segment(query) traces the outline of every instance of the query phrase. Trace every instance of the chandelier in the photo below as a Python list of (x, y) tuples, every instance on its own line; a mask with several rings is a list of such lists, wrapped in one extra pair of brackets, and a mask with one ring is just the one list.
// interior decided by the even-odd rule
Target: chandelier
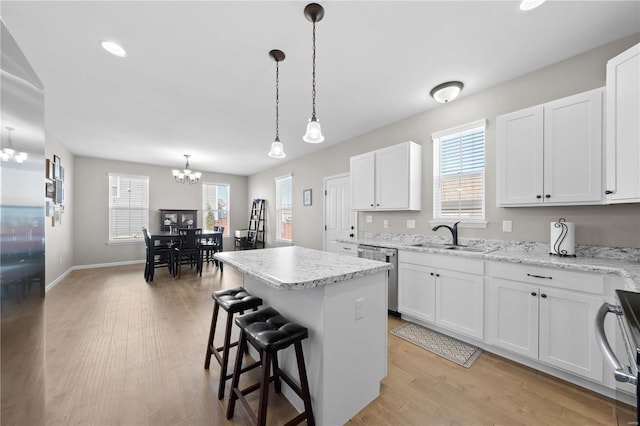
[(7, 161), (12, 160), (18, 163), (22, 163), (26, 160), (28, 156), (26, 152), (18, 152), (13, 148), (13, 144), (11, 138), (11, 133), (14, 129), (10, 127), (6, 127), (8, 134), (8, 139), (7, 146), (2, 149), (0, 153), (0, 157), (2, 161)]
[(189, 161), (190, 155), (184, 154), (185, 159), (186, 157), (186, 163), (184, 169), (181, 171), (175, 169), (171, 171), (176, 182), (184, 184), (185, 183), (194, 184), (199, 182), (201, 176), (201, 172), (195, 172), (190, 169)]

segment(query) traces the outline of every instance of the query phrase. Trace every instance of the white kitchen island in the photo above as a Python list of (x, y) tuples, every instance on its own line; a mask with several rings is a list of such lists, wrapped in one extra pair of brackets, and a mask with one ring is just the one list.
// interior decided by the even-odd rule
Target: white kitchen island
[[(263, 304), (272, 306), (287, 318), (308, 328), (310, 337), (303, 342), (304, 353), (315, 419), (317, 425), (341, 425), (345, 423), (379, 395), (381, 380), (386, 376), (387, 350), (387, 272), (391, 264), (292, 246), (268, 249), (215, 253), (215, 258), (243, 272), (243, 285), (250, 293), (263, 299)], [(294, 378), (298, 378), (293, 347), (279, 353), (279, 363)], [(284, 384), (282, 392), (300, 412), (303, 408), (302, 401)]]

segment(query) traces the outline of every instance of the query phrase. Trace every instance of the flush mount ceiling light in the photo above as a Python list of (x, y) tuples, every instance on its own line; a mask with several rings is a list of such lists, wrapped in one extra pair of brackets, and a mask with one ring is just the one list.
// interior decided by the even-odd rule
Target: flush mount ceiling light
[(449, 81), (436, 86), (431, 90), (430, 95), (438, 102), (443, 103), (447, 103), (456, 98), (464, 87), (463, 83), (459, 81)]
[(190, 168), (189, 161), (190, 155), (184, 154), (186, 161), (185, 167), (183, 171), (172, 169), (172, 173), (176, 182), (184, 184), (184, 183), (195, 184), (200, 180), (201, 174), (200, 172), (193, 172)]
[(276, 113), (276, 129), (274, 142), (272, 143), (270, 153), (269, 151), (268, 155), (273, 158), (285, 158), (286, 154), (284, 152), (283, 146), (279, 139), (279, 63), (285, 59), (285, 54), (281, 51), (276, 49), (270, 51), (269, 55), (276, 63), (276, 105), (275, 109)]
[(324, 10), (322, 6), (316, 3), (309, 3), (304, 10), (304, 16), (313, 23), (312, 43), (313, 47), (312, 62), (312, 68), (313, 72), (312, 77), (312, 116), (309, 121), (305, 135), (303, 136), (303, 140), (308, 143), (320, 143), (324, 141), (324, 137), (322, 134), (320, 124), (317, 118), (315, 109), (316, 99), (316, 22), (319, 22), (324, 17)]
[(545, 2), (547, 0), (522, 0), (520, 6), (520, 10), (524, 11), (528, 11), (538, 7), (539, 6)]
[(101, 41), (101, 46), (107, 51), (115, 56), (120, 57), (126, 57), (126, 52), (123, 47), (116, 43), (111, 41)]
[(7, 161), (12, 160), (18, 163), (23, 163), (27, 159), (28, 155), (26, 152), (20, 152), (16, 151), (13, 147), (13, 143), (11, 137), (11, 133), (14, 129), (10, 127), (6, 127), (7, 132), (8, 130), (7, 146), (3, 148), (0, 152), (0, 157), (2, 161)]

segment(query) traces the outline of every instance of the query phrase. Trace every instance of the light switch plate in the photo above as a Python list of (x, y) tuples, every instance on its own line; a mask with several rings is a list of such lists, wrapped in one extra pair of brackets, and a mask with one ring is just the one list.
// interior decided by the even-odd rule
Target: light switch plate
[(503, 220), (502, 224), (502, 228), (503, 232), (512, 232), (512, 221), (510, 220)]
[(387, 219), (385, 219), (383, 223), (384, 228), (388, 228), (389, 226), (389, 220)]
[(366, 223), (372, 223), (373, 219), (372, 215), (367, 215), (366, 218)]
[(414, 229), (415, 227), (415, 220), (407, 220), (407, 228), (410, 229)]
[(360, 298), (355, 300), (355, 318), (356, 320), (361, 319), (364, 317), (364, 298)]

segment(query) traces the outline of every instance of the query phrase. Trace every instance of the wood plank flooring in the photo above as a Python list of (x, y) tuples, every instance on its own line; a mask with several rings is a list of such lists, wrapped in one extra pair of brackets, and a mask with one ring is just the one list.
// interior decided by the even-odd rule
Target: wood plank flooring
[[(143, 280), (143, 265), (126, 266), (74, 271), (48, 293), (40, 317), (33, 320), (43, 328), (44, 351), (42, 366), (32, 362), (27, 364), (29, 371), (15, 371), (5, 375), (5, 352), (18, 346), (10, 327), (18, 328), (22, 325), (3, 321), (2, 351), (3, 373), (2, 425), (199, 425), (250, 424), (240, 405), (232, 422), (225, 419), (226, 400), (217, 401), (219, 367), (214, 359), (208, 371), (203, 366), (212, 311), (211, 290), (241, 286), (243, 277), (233, 268), (228, 266), (223, 273), (207, 264), (201, 278), (186, 268), (180, 280), (174, 279), (164, 270), (156, 270), (155, 281), (149, 284)], [(389, 334), (388, 375), (383, 382), (380, 396), (348, 423), (355, 425), (435, 425), (439, 424), (500, 425), (616, 425), (616, 402), (609, 399), (494, 355), (484, 352), (469, 369), (458, 366), (394, 336)], [(269, 424), (282, 424), (296, 413), (287, 401), (271, 392)], [(26, 392), (23, 377), (31, 378), (31, 391), (40, 389), (40, 399), (15, 393)], [(224, 321), (219, 319), (216, 340), (221, 345)], [(390, 318), (389, 329), (401, 325), (401, 320)], [(244, 382), (255, 381), (257, 372), (250, 372)], [(11, 398), (5, 396), (7, 389), (13, 389)], [(629, 417), (634, 412), (627, 407)]]

